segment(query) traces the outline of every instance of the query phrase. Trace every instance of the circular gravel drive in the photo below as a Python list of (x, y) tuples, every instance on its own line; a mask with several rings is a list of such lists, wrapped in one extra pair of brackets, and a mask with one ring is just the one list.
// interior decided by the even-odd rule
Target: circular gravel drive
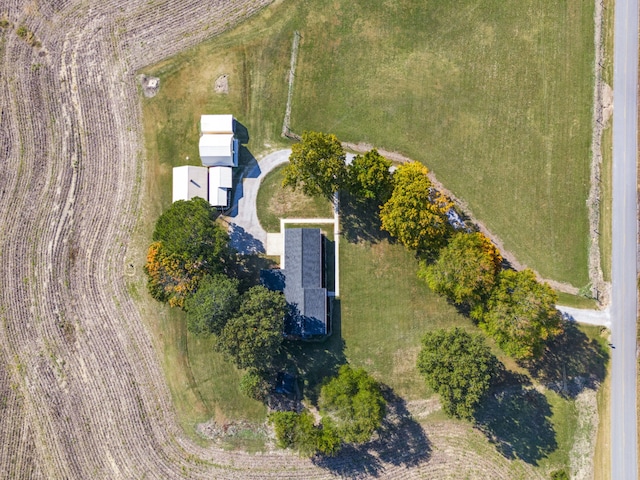
[(262, 227), (257, 216), (257, 194), (264, 177), (275, 168), (287, 162), (291, 153), (291, 148), (271, 153), (254, 165), (247, 168), (235, 190), (232, 203), (233, 207), (230, 214), (226, 217), (229, 224), (229, 233), (232, 247), (242, 254), (266, 253), (267, 233)]

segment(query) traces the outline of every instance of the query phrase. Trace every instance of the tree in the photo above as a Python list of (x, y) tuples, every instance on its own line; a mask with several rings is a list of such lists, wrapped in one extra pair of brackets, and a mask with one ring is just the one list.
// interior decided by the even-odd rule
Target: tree
[(342, 448), (342, 440), (338, 431), (332, 421), (328, 418), (323, 418), (320, 427), (320, 432), (316, 439), (316, 448), (318, 452), (324, 455), (333, 456), (337, 454)]
[(175, 254), (168, 253), (161, 242), (153, 242), (150, 246), (147, 253), (147, 259), (144, 269), (148, 277), (148, 290), (154, 298), (162, 302), (168, 302), (170, 306), (183, 306), (186, 298), (196, 290), (199, 281), (203, 275), (199, 268), (199, 264), (187, 261)]
[(269, 414), (269, 422), (274, 425), (277, 446), (281, 448), (290, 448), (297, 444), (297, 435), (298, 413), (291, 411), (277, 411)]
[(489, 335), (493, 337), (504, 352), (518, 360), (528, 360), (539, 357), (542, 353), (546, 341), (562, 333), (561, 318), (555, 307), (557, 296), (548, 284), (542, 284), (537, 281), (533, 272), (527, 269), (519, 272), (508, 270), (502, 271), (499, 275), (497, 285), (491, 293), (480, 319), (479, 324)]
[(153, 235), (153, 241), (148, 250), (145, 271), (148, 277), (148, 288), (152, 296), (161, 302), (167, 302), (172, 306), (183, 307), (186, 299), (197, 289), (198, 283), (205, 275), (224, 272), (230, 268), (232, 257), (228, 235), (222, 227), (215, 223), (217, 212), (204, 200), (198, 197), (188, 201), (176, 201), (158, 218)]
[(294, 144), (289, 159), (289, 164), (285, 167), (283, 185), (285, 187), (300, 188), (305, 195), (312, 196), (323, 196), (331, 200), (334, 193), (345, 185), (346, 176), (345, 151), (335, 135), (315, 132), (304, 132), (300, 143)]
[(256, 286), (247, 291), (243, 297), (238, 314), (224, 326), (219, 337), (217, 347), (231, 358), (239, 368), (253, 368), (259, 371), (264, 371), (270, 368), (283, 340), (284, 318), (287, 306), (286, 301), (281, 292), (272, 291), (260, 286)]
[(348, 184), (350, 193), (359, 198), (367, 200), (376, 200), (378, 205), (382, 205), (388, 201), (393, 191), (393, 177), (389, 169), (392, 165), (391, 161), (380, 155), (376, 149), (374, 149), (362, 155), (357, 155), (348, 167)]
[(442, 249), (436, 262), (430, 265), (422, 264), (418, 275), (425, 279), (430, 288), (437, 293), (443, 295), (456, 304), (466, 304), (472, 308), (478, 305), (487, 298), (495, 284), (497, 276), (501, 268), (502, 258), (497, 248), (486, 236), (479, 232), (471, 233), (460, 232), (454, 235), (446, 247)]
[(300, 413), (289, 411), (278, 411), (269, 414), (269, 422), (273, 424), (276, 436), (276, 444), (281, 448), (289, 448), (297, 450), (301, 455), (308, 456), (312, 456), (318, 449), (318, 442), (321, 432), (314, 424), (314, 418), (307, 410)]
[(199, 269), (207, 273), (220, 273), (226, 269), (231, 259), (228, 234), (221, 226), (216, 223), (217, 212), (207, 201), (199, 197), (187, 201), (180, 200), (173, 203), (157, 220), (153, 235), (153, 242), (161, 242), (164, 250), (169, 254), (178, 256), (185, 262), (198, 265)]
[(340, 450), (342, 443), (335, 429), (330, 423), (327, 423), (323, 420), (320, 425), (315, 426), (313, 416), (306, 410), (300, 413), (289, 411), (282, 411), (274, 412), (269, 415), (269, 422), (274, 425), (277, 445), (281, 448), (291, 448), (296, 450), (302, 455), (307, 456), (311, 456), (316, 453), (321, 453), (325, 455), (334, 455)]
[(428, 169), (418, 162), (412, 162), (399, 166), (394, 175), (394, 188), (390, 199), (381, 207), (380, 216), (383, 228), (408, 248), (425, 253), (433, 252), (443, 246), (452, 229), (447, 220), (446, 213), (452, 206), (451, 202), (433, 187), (428, 177)]
[(270, 387), (271, 387), (269, 383), (264, 377), (264, 376), (254, 370), (250, 370), (242, 376), (239, 386), (241, 393), (249, 398), (260, 401), (264, 401), (269, 393)]
[(240, 295), (238, 291), (239, 281), (222, 274), (206, 275), (198, 284), (198, 288), (185, 302), (185, 309), (187, 313), (187, 327), (191, 333), (206, 335), (213, 333), (218, 335), (226, 324), (236, 313), (240, 304)]
[(378, 383), (363, 369), (353, 369), (348, 365), (343, 365), (339, 370), (338, 375), (326, 383), (321, 389), (319, 405), (323, 413), (328, 417), (343, 441), (350, 443), (364, 443), (370, 439), (375, 430), (379, 428), (385, 413), (386, 403), (381, 393)]
[(441, 329), (429, 332), (422, 338), (422, 347), (418, 357), (417, 364), (418, 371), (425, 377), (427, 385), (439, 394), (443, 410), (450, 416), (461, 418), (471, 418), (476, 408), (490, 387), (492, 379), (497, 372), (499, 364), (497, 358), (493, 355), (480, 334), (471, 334), (459, 328), (448, 330)]

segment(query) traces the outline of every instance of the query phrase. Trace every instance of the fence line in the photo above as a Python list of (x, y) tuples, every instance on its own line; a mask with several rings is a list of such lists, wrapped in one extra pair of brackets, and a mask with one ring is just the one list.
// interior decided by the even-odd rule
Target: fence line
[(290, 120), (293, 88), (299, 45), (301, 36), (299, 32), (295, 30), (293, 37), (290, 67), (288, 78), (288, 92), (286, 108), (281, 135), (284, 137), (290, 138), (299, 139), (299, 136), (291, 132), (290, 127)]

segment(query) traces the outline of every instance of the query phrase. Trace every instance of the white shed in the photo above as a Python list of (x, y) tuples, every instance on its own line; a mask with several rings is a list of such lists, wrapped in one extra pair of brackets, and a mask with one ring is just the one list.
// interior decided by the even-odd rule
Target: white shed
[(208, 172), (206, 167), (194, 166), (182, 166), (173, 168), (173, 202), (180, 200), (189, 200), (197, 196), (202, 198), (208, 201)]
[(232, 167), (211, 167), (209, 170), (209, 202), (212, 206), (225, 208), (228, 207), (228, 193), (232, 186)]
[(229, 114), (224, 114), (220, 115), (201, 115), (201, 134), (234, 134), (233, 123), (233, 115)]
[(237, 140), (234, 139), (233, 134), (205, 134), (200, 137), (199, 144), (199, 151), (202, 163), (205, 167), (223, 166), (232, 167), (237, 166)]

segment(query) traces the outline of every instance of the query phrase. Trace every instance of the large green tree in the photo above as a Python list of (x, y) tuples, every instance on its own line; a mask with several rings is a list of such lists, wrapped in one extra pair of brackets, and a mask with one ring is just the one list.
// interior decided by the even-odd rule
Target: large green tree
[(399, 167), (394, 174), (394, 188), (390, 199), (381, 207), (380, 216), (383, 228), (407, 247), (422, 253), (433, 253), (443, 246), (452, 230), (446, 217), (446, 213), (452, 205), (450, 201), (433, 186), (428, 176), (428, 169), (418, 162), (410, 162)]
[(173, 203), (157, 220), (153, 234), (153, 241), (161, 242), (164, 250), (169, 254), (177, 255), (185, 261), (199, 264), (202, 270), (210, 273), (223, 272), (231, 258), (228, 233), (215, 221), (218, 213), (207, 201), (199, 197), (186, 201), (180, 200)]
[(285, 167), (284, 174), (283, 187), (301, 188), (303, 193), (309, 196), (323, 196), (331, 200), (334, 192), (344, 187), (347, 175), (345, 160), (346, 156), (345, 151), (335, 135), (316, 132), (304, 132), (300, 143), (292, 145), (292, 152), (289, 159), (289, 164)]
[(145, 270), (147, 274), (149, 291), (153, 297), (162, 302), (167, 302), (172, 306), (183, 307), (186, 299), (197, 289), (199, 281), (206, 275), (224, 272), (231, 268), (233, 257), (227, 232), (215, 222), (218, 213), (204, 200), (197, 197), (191, 200), (175, 202), (158, 218), (153, 235), (153, 242), (148, 249)]
[(371, 436), (380, 426), (385, 413), (386, 403), (382, 395), (379, 384), (363, 369), (353, 369), (348, 365), (343, 365), (339, 370), (338, 375), (322, 386), (319, 401), (319, 405), (323, 414), (327, 416), (335, 427), (342, 440), (349, 443), (363, 443), (369, 440)]
[(562, 333), (561, 318), (555, 307), (557, 296), (548, 284), (538, 282), (533, 272), (527, 269), (519, 272), (508, 270), (503, 271), (499, 274), (497, 286), (493, 290), (487, 302), (479, 324), (496, 342), (504, 352), (519, 360), (529, 360), (542, 355), (546, 341)]
[(485, 343), (483, 337), (479, 334), (471, 334), (459, 328), (448, 330), (441, 329), (429, 332), (422, 338), (422, 348), (417, 359), (417, 368), (424, 376), (428, 386), (439, 394), (443, 409), (448, 415), (460, 418), (471, 418), (476, 408), (490, 387), (492, 379), (497, 372), (498, 361)]
[(479, 232), (471, 233), (461, 232), (454, 235), (446, 246), (440, 251), (438, 259), (432, 264), (422, 263), (419, 274), (435, 292), (445, 296), (451, 301), (457, 304), (465, 304), (473, 309), (486, 299), (494, 286), (499, 272), (501, 268), (502, 258), (497, 248), (486, 236)]
[(193, 334), (219, 334), (228, 321), (236, 314), (240, 304), (239, 281), (222, 274), (207, 275), (199, 282), (197, 291), (187, 298), (185, 304), (185, 309), (187, 313), (187, 327)]
[(391, 161), (380, 155), (376, 149), (374, 149), (362, 155), (357, 155), (348, 167), (348, 188), (350, 193), (358, 198), (377, 201), (379, 206), (387, 202), (391, 195), (393, 190), (393, 177), (389, 169), (392, 165)]
[(260, 286), (255, 286), (248, 290), (244, 295), (237, 315), (226, 323), (219, 336), (217, 345), (218, 349), (226, 353), (239, 368), (252, 368), (262, 372), (271, 368), (274, 358), (279, 352), (283, 339), (284, 318), (287, 306), (285, 298), (281, 292), (272, 291)]

